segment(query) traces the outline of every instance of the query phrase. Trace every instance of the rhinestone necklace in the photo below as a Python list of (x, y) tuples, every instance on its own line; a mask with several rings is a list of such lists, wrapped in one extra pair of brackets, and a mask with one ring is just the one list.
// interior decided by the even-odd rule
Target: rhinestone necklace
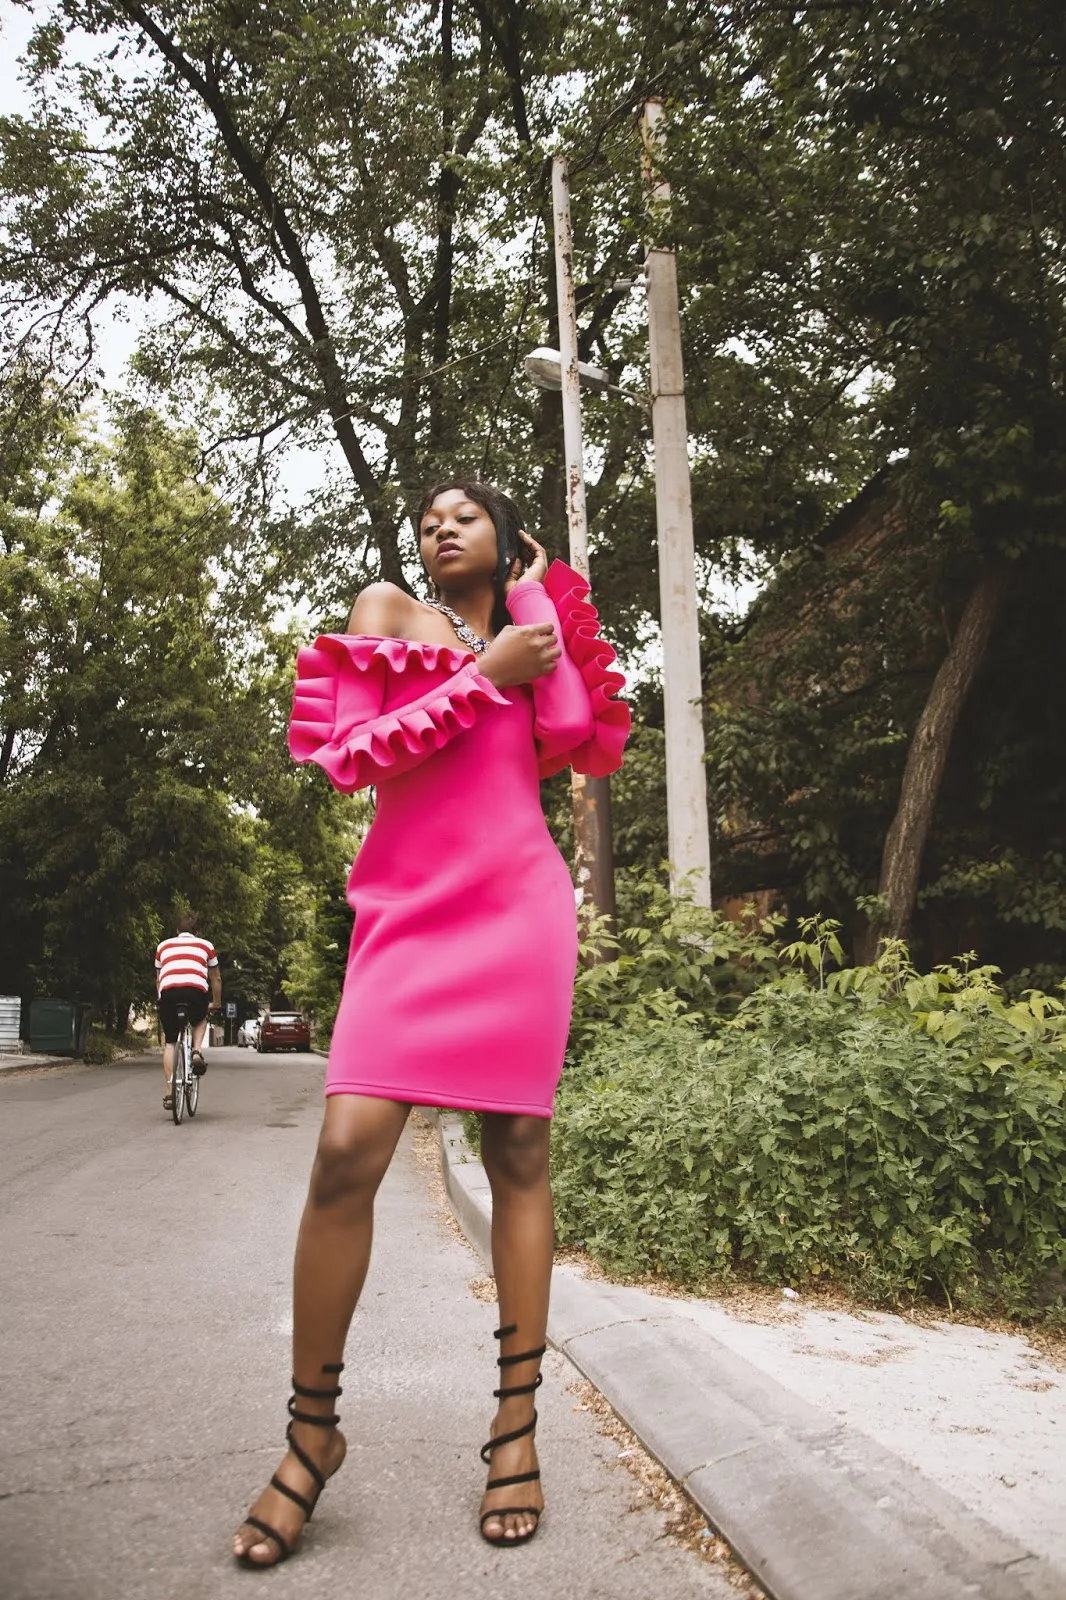
[(434, 608), (448, 619), (462, 643), (477, 655), (483, 654), (487, 647), (487, 641), (477, 635), (469, 625), (453, 610), (443, 602), (429, 598), (425, 603)]

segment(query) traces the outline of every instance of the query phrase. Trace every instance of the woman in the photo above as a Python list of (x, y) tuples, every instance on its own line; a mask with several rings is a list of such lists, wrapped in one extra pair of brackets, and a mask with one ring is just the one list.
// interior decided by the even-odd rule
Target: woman
[(345, 1443), (334, 1408), (345, 1340), (369, 1263), (374, 1198), (414, 1103), (482, 1111), (482, 1155), (493, 1193), (492, 1253), (500, 1308), (499, 1405), (482, 1457), (490, 1466), (480, 1530), (490, 1544), (515, 1545), (534, 1536), (543, 1507), (534, 1439), (553, 1250), (553, 1214), (548, 1169), (550, 1119), (569, 1026), (576, 955), (574, 888), (540, 811), (538, 779), (568, 765), (598, 776), (618, 768), (630, 724), (611, 648), (599, 638), (586, 583), (526, 535), (515, 504), (493, 487), (464, 481), (441, 484), (425, 496), (415, 523), (433, 598), (422, 603), (389, 583), (374, 584), (356, 598), (346, 636), (324, 636), (300, 655), (289, 744), (295, 760), (319, 763), (342, 793), (377, 785), (377, 814), (350, 874), (349, 899), (356, 916), (345, 986), (331, 1044), (326, 1109), (298, 1240), (294, 1278), (293, 1395), (286, 1458), (234, 1538), (234, 1555), (251, 1565), (272, 1566), (292, 1552), (322, 1488), (344, 1460)]

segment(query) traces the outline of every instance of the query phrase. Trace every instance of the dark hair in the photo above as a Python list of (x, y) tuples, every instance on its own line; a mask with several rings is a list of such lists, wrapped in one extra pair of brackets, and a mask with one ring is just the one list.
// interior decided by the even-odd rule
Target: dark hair
[(499, 488), (473, 480), (455, 479), (436, 483), (424, 493), (414, 518), (416, 538), (420, 538), (422, 520), (439, 494), (452, 490), (458, 490), (488, 513), (496, 529), (498, 557), (493, 582), (495, 601), (492, 619), (493, 633), (499, 633), (511, 620), (505, 604), (505, 586), (515, 559), (519, 560), (524, 568), (532, 563), (533, 556), (518, 535), (525, 522), (516, 503)]
[(177, 933), (189, 932), (199, 933), (199, 917), (194, 911), (186, 911), (177, 918)]

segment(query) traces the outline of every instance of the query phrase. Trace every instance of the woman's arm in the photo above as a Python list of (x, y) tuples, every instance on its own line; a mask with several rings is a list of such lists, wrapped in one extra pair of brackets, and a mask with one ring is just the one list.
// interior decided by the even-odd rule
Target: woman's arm
[[(509, 704), (499, 689), (480, 673), (466, 652), (446, 646), (405, 641), (393, 635), (325, 635), (299, 653), (289, 738), (290, 753), (298, 763), (313, 762), (324, 769), (334, 787), (345, 794), (402, 775), (426, 759), (475, 722), (489, 707)], [(361, 595), (352, 613), (357, 625), (386, 622), (390, 613), (371, 602), (363, 607)]]
[(580, 670), (565, 648), (562, 624), (554, 604), (541, 581), (525, 580), (516, 584), (508, 593), (506, 603), (511, 616), (518, 625), (545, 623), (553, 626), (561, 652), (553, 670), (533, 680), (531, 685), (534, 699), (534, 731), (542, 760), (550, 760), (587, 742), (593, 734), (594, 716), (590, 694)]
[[(589, 598), (588, 581), (563, 562), (554, 561), (543, 574), (543, 584), (520, 582), (511, 591), (523, 616), (527, 605), (542, 612), (544, 603), (535, 592), (542, 587), (546, 602), (554, 607), (558, 637), (568, 667), (556, 693), (552, 685), (559, 672), (540, 682), (546, 697), (542, 716), (538, 702), (537, 717), (543, 722), (545, 738), (539, 749), (539, 771), (544, 778), (571, 764), (577, 772), (593, 776), (606, 776), (620, 767), (631, 724), (628, 706), (619, 696), (626, 686), (613, 649), (600, 633), (598, 615)], [(521, 591), (528, 587), (534, 592), (529, 601), (523, 599)], [(581, 684), (580, 691), (574, 680), (575, 673)]]

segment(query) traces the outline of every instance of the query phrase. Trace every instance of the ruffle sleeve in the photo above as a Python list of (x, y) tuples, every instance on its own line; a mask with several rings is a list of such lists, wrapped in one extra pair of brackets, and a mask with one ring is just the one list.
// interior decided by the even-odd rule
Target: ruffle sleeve
[(588, 692), (592, 717), (591, 737), (565, 752), (544, 752), (540, 765), (541, 777), (550, 776), (569, 764), (579, 773), (597, 777), (608, 775), (621, 767), (624, 749), (632, 721), (627, 703), (618, 697), (626, 682), (616, 665), (616, 652), (600, 633), (598, 612), (589, 599), (589, 583), (565, 562), (553, 561), (545, 577), (543, 585), (557, 612), (562, 632), (561, 643), (579, 671)]
[(289, 751), (297, 763), (313, 762), (323, 768), (334, 787), (344, 794), (403, 775), (471, 726), (487, 707), (510, 704), (502, 693), (478, 672), (474, 655), (454, 648), (358, 635), (324, 635), (299, 652), (289, 735)]

